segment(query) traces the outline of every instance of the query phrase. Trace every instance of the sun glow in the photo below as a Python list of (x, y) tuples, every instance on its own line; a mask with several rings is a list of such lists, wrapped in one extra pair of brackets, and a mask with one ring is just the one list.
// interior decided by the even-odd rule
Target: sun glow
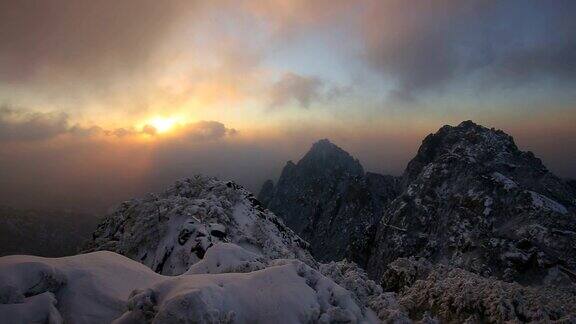
[(178, 120), (175, 118), (168, 118), (158, 117), (151, 120), (150, 119), (149, 125), (153, 126), (158, 133), (165, 133), (173, 129), (177, 124)]

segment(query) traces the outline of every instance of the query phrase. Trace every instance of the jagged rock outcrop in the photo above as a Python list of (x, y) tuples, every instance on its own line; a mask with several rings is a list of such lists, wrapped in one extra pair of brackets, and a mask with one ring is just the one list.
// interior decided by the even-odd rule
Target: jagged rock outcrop
[(268, 208), (283, 219), (285, 223), (299, 235), (310, 243), (312, 254), (320, 261), (340, 260), (345, 257), (361, 264), (366, 264), (368, 249), (375, 230), (374, 226), (381, 217), (383, 207), (397, 195), (398, 180), (394, 177), (365, 172), (358, 160), (326, 139), (316, 142), (306, 155), (296, 164), (290, 161), (286, 164), (276, 185), (269, 181), (263, 186), (259, 196)]
[(381, 278), (390, 263), (400, 257), (419, 256), (433, 263), (441, 263), (462, 268), (486, 277), (493, 276), (509, 281), (533, 284), (541, 283), (551, 275), (559, 272), (572, 277), (576, 268), (576, 194), (574, 188), (548, 171), (541, 161), (530, 152), (523, 152), (519, 150), (510, 136), (501, 131), (483, 127), (468, 121), (454, 127), (445, 125), (436, 133), (425, 138), (415, 158), (410, 161), (402, 178), (402, 192), (386, 209), (379, 224), (367, 271), (373, 278)]
[(298, 236), (270, 211), (266, 210), (252, 194), (233, 182), (227, 182), (205, 176), (196, 176), (177, 182), (163, 193), (149, 195), (141, 199), (134, 199), (125, 202), (103, 220), (94, 233), (93, 238), (87, 245), (86, 251), (108, 250), (116, 252), (143, 263), (158, 273), (170, 275), (182, 274), (198, 261), (203, 259), (208, 249), (219, 242), (233, 243), (247, 250), (261, 254), (265, 259), (290, 258), (297, 258), (313, 266), (315, 262), (307, 250), (308, 244)]

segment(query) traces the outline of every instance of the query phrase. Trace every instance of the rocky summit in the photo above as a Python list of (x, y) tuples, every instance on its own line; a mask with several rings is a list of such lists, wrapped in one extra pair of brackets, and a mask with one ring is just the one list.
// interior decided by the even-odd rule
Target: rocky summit
[(444, 126), (436, 133), (425, 138), (416, 156), (410, 161), (402, 178), (402, 193), (386, 208), (379, 224), (368, 267), (369, 273), (375, 277), (382, 276), (389, 263), (400, 257), (414, 256), (437, 262), (459, 267), (487, 277), (493, 276), (508, 281), (531, 283), (557, 279), (558, 274), (572, 276), (576, 265), (576, 194), (573, 187), (550, 172), (534, 154), (518, 150), (512, 137), (499, 130), (486, 128), (467, 120), (456, 127)]
[(371, 243), (370, 239), (381, 216), (383, 207), (397, 196), (398, 178), (365, 172), (359, 161), (326, 138), (315, 143), (298, 163), (287, 162), (276, 185), (269, 180), (264, 184), (258, 197), (268, 208), (284, 220), (284, 222), (311, 245), (311, 252), (318, 260), (327, 261), (345, 258), (364, 264), (367, 260), (368, 247)]

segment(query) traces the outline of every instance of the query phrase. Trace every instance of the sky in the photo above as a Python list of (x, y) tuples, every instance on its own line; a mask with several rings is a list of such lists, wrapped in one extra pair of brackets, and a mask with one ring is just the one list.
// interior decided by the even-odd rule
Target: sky
[(557, 0), (542, 1), (522, 0), (491, 1), (457, 0), (405, 1), (397, 0), (293, 0), (221, 0), (205, 1), (183, 0), (49, 0), (9, 0), (0, 2), (0, 204), (33, 208), (63, 208), (101, 211), (131, 197), (158, 190), (177, 179), (199, 173), (235, 180), (255, 192), (266, 178), (277, 178), (287, 159), (297, 161), (315, 141), (326, 137), (358, 158), (368, 171), (400, 175), (425, 136), (446, 124), (454, 125), (469, 119), (486, 126), (500, 128), (513, 136), (521, 149), (533, 151), (558, 176), (576, 178), (576, 2)]

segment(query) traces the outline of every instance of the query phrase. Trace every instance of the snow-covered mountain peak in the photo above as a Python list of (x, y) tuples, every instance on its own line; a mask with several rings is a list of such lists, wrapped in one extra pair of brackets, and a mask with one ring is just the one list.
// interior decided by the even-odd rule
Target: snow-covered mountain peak
[[(496, 163), (500, 162), (504, 163), (509, 159), (522, 157), (523, 153), (519, 151), (512, 137), (500, 130), (490, 129), (476, 124), (471, 121), (465, 121), (456, 126), (443, 126), (438, 132), (429, 135), (423, 140), (422, 144), (413, 160), (409, 163), (407, 172), (409, 176), (413, 176), (415, 171), (419, 171), (421, 167), (435, 160), (441, 160), (462, 159), (471, 163)], [(533, 161), (529, 161), (538, 164), (541, 169), (543, 166), (531, 153), (526, 153), (525, 158), (531, 157)]]
[(219, 242), (232, 242), (248, 250), (260, 254), (269, 259), (282, 258), (296, 258), (308, 263), (315, 263), (306, 249), (308, 244), (300, 238), (272, 213), (264, 208), (254, 196), (236, 183), (198, 175), (188, 179), (180, 180), (160, 194), (152, 194), (140, 199), (133, 199), (123, 203), (102, 222), (94, 234), (88, 250), (111, 250), (140, 261), (159, 273), (173, 275), (180, 274), (188, 270), (190, 266), (203, 258), (207, 250)]

